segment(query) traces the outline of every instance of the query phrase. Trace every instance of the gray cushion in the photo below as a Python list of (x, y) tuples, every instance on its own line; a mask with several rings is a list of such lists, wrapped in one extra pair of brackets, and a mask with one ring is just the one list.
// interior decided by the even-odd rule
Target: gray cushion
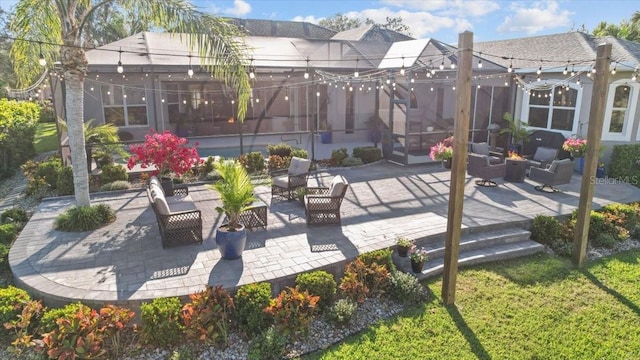
[(329, 196), (334, 197), (336, 197), (341, 195), (346, 185), (346, 182), (342, 176), (338, 175), (339, 176), (335, 176), (331, 183), (329, 190)]
[(473, 143), (472, 146), (472, 152), (477, 154), (486, 155), (490, 155), (490, 151), (488, 143), (484, 142), (482, 143)]
[(534, 155), (532, 160), (540, 162), (554, 159), (557, 155), (558, 150), (553, 148), (543, 147), (538, 147)]
[(303, 174), (309, 172), (310, 164), (311, 166), (311, 161), (307, 159), (297, 158), (299, 157), (292, 157), (290, 165), (288, 169), (288, 173), (291, 175), (298, 175)]
[(163, 194), (160, 194), (156, 193), (154, 198), (153, 199), (157, 209), (160, 214), (164, 215), (168, 215), (170, 214), (170, 210), (165, 198)]
[(288, 188), (288, 176), (284, 175), (286, 176), (280, 176), (273, 178), (273, 185), (274, 185), (281, 188)]
[(556, 172), (559, 164), (568, 162), (571, 160), (569, 159), (565, 159), (561, 160), (554, 160), (551, 164), (548, 169), (551, 172)]

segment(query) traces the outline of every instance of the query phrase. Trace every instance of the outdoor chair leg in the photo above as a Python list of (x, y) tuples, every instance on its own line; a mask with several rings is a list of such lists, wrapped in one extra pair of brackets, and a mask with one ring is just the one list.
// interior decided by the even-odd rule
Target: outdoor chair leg
[(535, 188), (536, 190), (541, 192), (552, 193), (561, 192), (561, 190), (552, 186), (548, 185), (544, 184), (546, 185), (539, 185), (535, 186)]
[(474, 183), (476, 183), (476, 185), (486, 187), (497, 187), (497, 183), (493, 181), (486, 179), (482, 179), (484, 180), (478, 180)]

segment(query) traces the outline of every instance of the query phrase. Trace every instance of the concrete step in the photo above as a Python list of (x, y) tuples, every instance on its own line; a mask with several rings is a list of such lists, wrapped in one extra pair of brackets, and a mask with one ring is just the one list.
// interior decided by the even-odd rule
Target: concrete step
[[(504, 229), (467, 234), (463, 235), (460, 244), (459, 259), (458, 263), (459, 267), (526, 256), (543, 251), (544, 246), (536, 242), (529, 240), (530, 232), (519, 228)], [(429, 258), (421, 273), (413, 273), (420, 279), (434, 276), (442, 273), (444, 264), (444, 242), (437, 244), (430, 242), (423, 244), (417, 242), (418, 246), (422, 246), (426, 248), (429, 254)], [(412, 273), (409, 257), (400, 258), (394, 250), (393, 260), (399, 270), (405, 272)]]

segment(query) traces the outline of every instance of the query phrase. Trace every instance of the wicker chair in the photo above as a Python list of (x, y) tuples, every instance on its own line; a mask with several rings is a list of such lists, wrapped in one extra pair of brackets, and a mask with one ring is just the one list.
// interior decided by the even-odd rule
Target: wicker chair
[(292, 200), (297, 198), (297, 189), (302, 188), (306, 188), (311, 164), (311, 160), (296, 157), (292, 157), (289, 169), (270, 172), (273, 178), (272, 187), (272, 197), (276, 195)]
[(470, 143), (469, 150), (471, 151), (468, 153), (472, 153), (480, 155), (484, 155), (488, 156), (491, 164), (499, 164), (504, 162), (504, 158), (503, 154), (499, 153), (500, 152), (491, 151), (489, 145), (485, 141), (481, 143)]
[(476, 185), (483, 186), (497, 186), (497, 183), (491, 180), (493, 178), (504, 177), (506, 170), (506, 164), (503, 162), (499, 164), (490, 164), (490, 158), (486, 155), (481, 155), (473, 153), (468, 153), (468, 162), (467, 173), (472, 176), (482, 178), (476, 181)]
[(537, 148), (535, 153), (532, 158), (527, 158), (527, 168), (533, 167), (542, 168), (542, 169), (547, 168), (549, 164), (557, 158), (559, 150), (554, 148), (544, 147), (541, 146)]
[(554, 186), (570, 183), (572, 176), (574, 167), (574, 163), (569, 159), (564, 159), (562, 160), (554, 160), (549, 167), (545, 168), (545, 169), (533, 167), (530, 170), (529, 179), (543, 184), (535, 186), (535, 189), (539, 191), (552, 192), (557, 192), (561, 191)]
[(304, 200), (307, 225), (324, 224), (341, 224), (340, 208), (349, 184), (345, 178), (339, 175), (333, 179), (330, 187), (308, 187)]

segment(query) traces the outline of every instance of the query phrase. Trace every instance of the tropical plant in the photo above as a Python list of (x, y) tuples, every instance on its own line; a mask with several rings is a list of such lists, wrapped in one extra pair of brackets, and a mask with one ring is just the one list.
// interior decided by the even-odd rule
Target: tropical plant
[(527, 123), (519, 119), (515, 119), (511, 113), (505, 112), (503, 115), (503, 119), (508, 123), (508, 127), (500, 130), (499, 134), (510, 134), (512, 138), (512, 144), (520, 144), (529, 140), (530, 131), (526, 129)]
[(65, 84), (65, 103), (73, 168), (76, 206), (86, 206), (90, 204), (89, 191), (89, 181), (83, 129), (84, 80), (88, 72), (88, 64), (84, 46), (90, 30), (90, 18), (102, 8), (109, 5), (138, 14), (144, 14), (144, 19), (150, 27), (162, 28), (177, 34), (190, 47), (197, 49), (200, 65), (215, 78), (221, 79), (238, 93), (237, 119), (244, 120), (250, 91), (250, 85), (244, 53), (245, 45), (241, 38), (242, 32), (227, 20), (202, 13), (186, 0), (153, 0), (143, 1), (121, 0), (106, 1), (96, 0), (19, 0), (15, 7), (15, 15), (9, 29), (17, 39), (29, 39), (15, 42), (10, 50), (19, 84), (26, 85), (35, 74), (44, 72), (38, 61), (42, 57), (49, 64), (59, 61)]
[[(93, 158), (98, 162), (106, 158), (112, 159), (116, 155), (124, 158), (129, 156), (129, 153), (119, 144), (120, 140), (118, 133), (118, 128), (113, 124), (94, 124), (95, 119), (90, 119), (83, 123), (83, 131), (85, 138), (85, 143), (93, 145)], [(58, 122), (63, 130), (68, 131), (67, 123), (63, 119), (59, 119)]]
[(222, 207), (215, 207), (219, 213), (224, 213), (227, 217), (227, 226), (229, 231), (234, 231), (240, 229), (239, 220), (239, 216), (241, 212), (245, 211), (254, 200), (254, 186), (245, 168), (238, 162), (234, 160), (222, 160), (214, 164), (215, 169), (222, 178), (211, 186), (219, 193), (222, 203)]
[(146, 168), (152, 165), (156, 168), (154, 175), (168, 176), (170, 172), (180, 176), (190, 170), (195, 165), (201, 162), (200, 158), (195, 147), (191, 148), (186, 146), (189, 141), (185, 138), (179, 137), (167, 130), (163, 133), (158, 133), (152, 130), (150, 134), (145, 135), (145, 143), (132, 145), (129, 147), (132, 154), (128, 161), (127, 166), (130, 170), (139, 162), (142, 168)]

